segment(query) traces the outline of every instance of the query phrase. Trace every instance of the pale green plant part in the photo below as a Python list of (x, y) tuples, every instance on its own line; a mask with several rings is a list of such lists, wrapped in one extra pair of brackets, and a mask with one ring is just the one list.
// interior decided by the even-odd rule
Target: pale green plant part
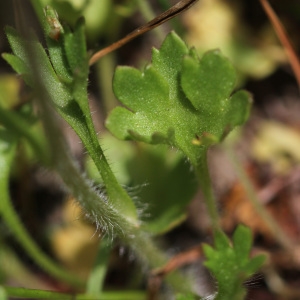
[(143, 72), (130, 67), (119, 67), (116, 72), (113, 85), (116, 96), (125, 106), (114, 109), (107, 120), (106, 126), (113, 134), (122, 139), (132, 139), (153, 144), (164, 143), (181, 150), (190, 160), (193, 165), (197, 165), (204, 152), (213, 144), (219, 142), (236, 126), (243, 124), (249, 115), (250, 103), (250, 97), (247, 92), (242, 91), (232, 94), (235, 85), (236, 75), (233, 67), (227, 59), (218, 51), (210, 51), (199, 60), (193, 49), (189, 49), (185, 44), (175, 33), (171, 33), (166, 39), (160, 49), (153, 49), (152, 64), (148, 65)]
[[(148, 65), (143, 72), (133, 68), (121, 67), (117, 69), (114, 80), (114, 90), (117, 97), (126, 106), (114, 109), (110, 115), (106, 124), (113, 134), (122, 139), (131, 139), (152, 144), (165, 144), (180, 150), (189, 160), (195, 171), (204, 194), (214, 233), (216, 250), (208, 246), (203, 247), (208, 259), (206, 265), (214, 274), (218, 282), (218, 299), (240, 299), (244, 294), (240, 275), (246, 279), (262, 264), (262, 258), (248, 259), (251, 243), (247, 229), (238, 229), (233, 238), (234, 247), (231, 247), (225, 235), (220, 230), (216, 205), (213, 194), (207, 164), (207, 152), (209, 147), (222, 141), (231, 130), (245, 122), (249, 114), (251, 98), (247, 92), (241, 91), (233, 93), (236, 79), (235, 72), (230, 62), (218, 51), (207, 52), (200, 60), (194, 50), (189, 48), (175, 33), (170, 33), (159, 50), (153, 49), (152, 64)], [(7, 35), (14, 54), (2, 55), (37, 93), (38, 97), (43, 98), (39, 103), (46, 133), (49, 133), (49, 143), (52, 149), (59, 149), (61, 153), (53, 153), (53, 168), (57, 170), (73, 194), (96, 224), (111, 233), (115, 230), (117, 235), (138, 254), (143, 262), (149, 262), (152, 267), (165, 264), (166, 258), (152, 243), (146, 233), (139, 228), (137, 210), (131, 198), (119, 184), (109, 166), (97, 139), (90, 113), (87, 94), (87, 81), (89, 70), (84, 31), (84, 21), (80, 19), (72, 32), (68, 27), (62, 27), (54, 11), (47, 7), (43, 23), (49, 56), (32, 33), (25, 38), (12, 28), (7, 28)], [(101, 175), (105, 188), (105, 193), (97, 193), (81, 175), (70, 159), (54, 121), (49, 104), (53, 105), (63, 118), (71, 125), (83, 142)], [(190, 291), (189, 281), (175, 274), (169, 277), (174, 287), (179, 287), (185, 300), (191, 298), (187, 291)], [(220, 255), (223, 251), (227, 260), (223, 268), (228, 270), (225, 277), (216, 275), (216, 268), (222, 261)], [(248, 237), (244, 240), (240, 239), (243, 235)], [(102, 271), (96, 276), (103, 277)]]

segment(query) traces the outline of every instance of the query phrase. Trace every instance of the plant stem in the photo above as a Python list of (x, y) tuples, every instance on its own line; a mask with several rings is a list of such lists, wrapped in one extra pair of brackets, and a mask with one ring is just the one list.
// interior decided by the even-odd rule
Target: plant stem
[(213, 230), (220, 230), (219, 217), (216, 202), (213, 191), (209, 172), (208, 168), (207, 157), (207, 150), (203, 150), (202, 156), (201, 154), (195, 166), (194, 164), (195, 171), (199, 182), (199, 184), (204, 195), (204, 198), (205, 202), (212, 225)]
[[(111, 205), (107, 199), (104, 193), (95, 190), (88, 180), (82, 175), (70, 154), (66, 145), (65, 139), (60, 128), (57, 126), (57, 118), (51, 106), (55, 92), (50, 90), (45, 81), (43, 74), (41, 74), (38, 62), (33, 59), (29, 62), (31, 67), (36, 96), (35, 100), (40, 116), (44, 126), (45, 133), (48, 139), (50, 149), (52, 166), (53, 169), (58, 172), (70, 192), (82, 207), (89, 219), (96, 224), (97, 229), (103, 233), (107, 233), (108, 237), (113, 238), (117, 236), (121, 239), (123, 243), (132, 249), (137, 255), (142, 264), (147, 267), (156, 268), (160, 267), (166, 263), (167, 259), (164, 253), (157, 248), (149, 235), (141, 230), (135, 223), (131, 222), (124, 216), (124, 212), (117, 207)], [(174, 289), (183, 292), (190, 291), (190, 279), (175, 272), (168, 280)], [(34, 49), (27, 48), (28, 57), (34, 57)], [(114, 186), (108, 180), (107, 184), (110, 189)], [(108, 164), (107, 165), (108, 169), (103, 171), (112, 173)], [(190, 5), (184, 5), (181, 10), (186, 9)], [(94, 155), (100, 156), (101, 152), (97, 154), (95, 150)], [(89, 130), (93, 130), (91, 123)], [(95, 149), (95, 143), (91, 147)]]
[[(91, 221), (95, 222), (98, 229), (104, 231), (111, 237), (117, 236), (136, 253), (143, 265), (155, 268), (159, 267), (165, 264), (167, 260), (166, 256), (155, 246), (149, 235), (143, 232), (137, 227), (128, 222), (121, 212), (112, 207), (103, 199), (101, 194), (97, 193), (82, 176), (70, 156), (66, 148), (64, 139), (56, 124), (52, 110), (48, 107), (46, 98), (44, 93), (42, 98), (39, 97), (38, 104), (41, 110), (43, 120), (46, 133), (49, 138), (49, 143), (52, 148), (54, 169), (56, 169), (70, 191), (86, 212)], [(175, 274), (168, 279), (175, 290), (187, 291), (190, 287), (190, 282), (189, 278), (184, 278), (179, 274)]]
[[(66, 186), (85, 211), (90, 220), (95, 223), (98, 229), (107, 233), (110, 238), (117, 236), (136, 253), (143, 265), (155, 268), (159, 267), (166, 263), (167, 259), (165, 255), (155, 246), (149, 235), (141, 231), (138, 226), (135, 226), (127, 220), (122, 211), (110, 205), (103, 194), (96, 191), (91, 185), (81, 174), (70, 155), (65, 143), (64, 137), (57, 125), (57, 120), (52, 108), (49, 104), (53, 102), (39, 72), (38, 66), (32, 61), (32, 69), (35, 76), (35, 89), (37, 96), (35, 100), (43, 123), (46, 135), (48, 139), (52, 156), (52, 163), (53, 169), (59, 173)], [(170, 283), (175, 290), (186, 291), (190, 289), (190, 279), (179, 275), (175, 274), (168, 279)]]
[[(59, 99), (65, 96), (58, 96), (54, 86), (49, 86), (46, 78), (42, 76), (43, 69), (41, 65), (49, 63), (47, 55), (40, 45), (34, 46), (27, 45), (25, 52), (28, 52), (28, 57), (32, 57), (29, 62), (35, 70), (33, 77), (37, 77), (36, 85), (44, 86), (45, 93), (48, 93), (49, 101), (56, 104), (56, 109), (75, 131), (78, 135), (94, 161), (97, 168), (103, 180), (105, 187), (105, 192), (107, 196), (107, 200), (111, 206), (114, 206), (117, 210), (122, 212), (125, 217), (134, 224), (138, 224), (137, 210), (134, 203), (125, 190), (118, 182), (110, 167), (108, 162), (99, 143), (98, 137), (95, 130), (90, 110), (87, 91), (87, 87), (88, 65), (86, 60), (85, 44), (83, 31), (83, 25), (76, 30), (71, 36), (66, 35), (69, 43), (83, 43), (82, 56), (82, 61), (83, 65), (78, 66), (78, 70), (74, 72), (72, 88), (68, 87), (69, 100), (65, 100), (70, 104), (62, 107), (59, 103)], [(63, 63), (63, 59), (59, 62), (56, 61), (58, 55), (54, 55), (55, 50), (50, 43), (50, 47), (53, 51), (52, 63)], [(30, 38), (24, 33), (23, 39)], [(35, 57), (43, 57), (39, 62)], [(75, 73), (80, 69), (82, 74)], [(63, 47), (66, 47), (66, 42)]]
[(246, 173), (241, 164), (237, 159), (231, 145), (226, 144), (224, 147), (235, 169), (237, 174), (243, 185), (247, 194), (249, 200), (260, 217), (262, 218), (273, 234), (273, 235), (284, 248), (290, 251), (294, 248), (294, 244), (288, 237), (285, 232), (283, 232), (281, 228), (276, 221), (272, 216), (265, 208), (260, 201), (258, 197), (254, 187)]

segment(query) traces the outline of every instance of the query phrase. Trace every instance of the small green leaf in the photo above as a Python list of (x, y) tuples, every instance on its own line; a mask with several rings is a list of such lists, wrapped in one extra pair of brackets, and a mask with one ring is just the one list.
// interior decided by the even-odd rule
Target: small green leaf
[(245, 267), (245, 268), (249, 274), (255, 274), (261, 267), (265, 261), (266, 260), (266, 256), (264, 255), (260, 255), (253, 257), (248, 263)]
[(6, 27), (5, 28), (5, 32), (7, 36), (9, 43), (13, 51), (14, 55), (18, 57), (24, 62), (25, 62), (28, 60), (28, 56), (26, 52), (25, 46), (25, 42), (23, 38), (20, 35), (13, 27), (8, 26)]
[(205, 264), (212, 273), (216, 279), (218, 288), (217, 295), (215, 299), (220, 300), (243, 300), (246, 292), (243, 286), (243, 282), (257, 271), (261, 266), (264, 260), (264, 256), (259, 256), (252, 258), (249, 257), (252, 242), (251, 231), (244, 226), (239, 226), (236, 230), (233, 236), (233, 246), (223, 232), (216, 232), (215, 237), (215, 249), (205, 244), (203, 248), (206, 258)]
[(200, 61), (195, 54), (194, 49), (190, 50), (175, 33), (171, 33), (167, 37), (159, 50), (153, 49), (152, 64), (145, 68), (143, 72), (127, 67), (121, 67), (116, 70), (113, 86), (117, 98), (127, 107), (114, 109), (106, 121), (106, 126), (113, 134), (122, 139), (132, 139), (152, 144), (164, 143), (179, 149), (190, 159), (192, 164), (196, 165), (203, 153), (209, 146), (222, 140), (228, 132), (245, 121), (249, 114), (250, 102), (249, 94), (243, 91), (232, 95), (236, 77), (233, 67), (228, 60), (217, 51), (207, 52)]
[(9, 64), (11, 61), (13, 65), (12, 65), (19, 74), (24, 76), (25, 81), (33, 87), (34, 83), (31, 67), (30, 56), (34, 57), (34, 63), (39, 69), (43, 77), (43, 80), (49, 91), (52, 90), (52, 96), (54, 103), (60, 107), (66, 106), (71, 100), (71, 96), (69, 91), (67, 87), (62, 84), (60, 80), (57, 76), (49, 59), (45, 51), (40, 43), (38, 43), (36, 38), (33, 34), (28, 41), (20, 36), (20, 35), (16, 30), (11, 27), (6, 27), (6, 32), (9, 42), (14, 54), (17, 58), (13, 59), (11, 56), (5, 56), (8, 60)]

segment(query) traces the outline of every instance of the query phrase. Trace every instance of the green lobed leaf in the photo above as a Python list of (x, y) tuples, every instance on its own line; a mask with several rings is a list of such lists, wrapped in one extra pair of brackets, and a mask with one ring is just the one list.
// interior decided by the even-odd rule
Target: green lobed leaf
[(259, 256), (252, 258), (249, 257), (252, 242), (252, 238), (250, 229), (244, 226), (240, 225), (236, 230), (233, 236), (233, 246), (223, 232), (217, 232), (215, 235), (215, 247), (213, 248), (207, 245), (202, 246), (206, 257), (205, 264), (212, 273), (216, 280), (218, 288), (217, 295), (215, 299), (220, 300), (243, 300), (246, 293), (245, 289), (243, 286), (243, 282), (257, 271), (261, 266), (265, 258), (264, 256)]
[(123, 139), (132, 139), (152, 144), (164, 143), (179, 149), (191, 160), (192, 164), (196, 165), (199, 158), (209, 146), (222, 140), (230, 130), (244, 122), (248, 117), (250, 105), (250, 97), (247, 92), (241, 91), (232, 95), (236, 78), (234, 70), (229, 61), (219, 51), (209, 51), (199, 61), (193, 49), (189, 49), (174, 32), (167, 36), (160, 49), (154, 49), (152, 55), (152, 63), (142, 72), (130, 67), (118, 67), (114, 76), (113, 87), (117, 98), (126, 106), (114, 109), (106, 121), (107, 128), (117, 137)]

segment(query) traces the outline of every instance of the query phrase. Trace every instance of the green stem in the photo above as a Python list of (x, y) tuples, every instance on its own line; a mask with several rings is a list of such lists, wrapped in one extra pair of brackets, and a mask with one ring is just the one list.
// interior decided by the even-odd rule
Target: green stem
[[(100, 145), (95, 131), (89, 111), (86, 112), (83, 120), (82, 113), (77, 104), (73, 102), (68, 109), (74, 113), (72, 114), (57, 106), (57, 109), (61, 115), (71, 126), (77, 134), (86, 148), (94, 162), (103, 180), (105, 187), (105, 194), (102, 195), (102, 199), (117, 211), (122, 211), (122, 215), (129, 220), (132, 224), (137, 225), (137, 211), (132, 200), (127, 193), (121, 186), (112, 172)], [(68, 163), (68, 166), (61, 162), (61, 150), (57, 152), (57, 149), (52, 149), (53, 163), (56, 164), (64, 173), (64, 168), (72, 168), (71, 162)], [(64, 137), (62, 137), (58, 128), (52, 133), (52, 136), (48, 136), (49, 143), (58, 143), (54, 140), (62, 139), (61, 147), (65, 147), (64, 142)], [(50, 119), (49, 111), (53, 114), (53, 112), (47, 103), (40, 103), (45, 106), (42, 111), (45, 113), (41, 119), (49, 119), (47, 122), (53, 123), (54, 121)], [(48, 103), (53, 103), (53, 100), (54, 94), (48, 96)], [(40, 79), (36, 79), (40, 81), (40, 86), (44, 86), (43, 78)], [(73, 161), (68, 156), (70, 155), (65, 155), (66, 161)], [(65, 149), (62, 153), (66, 153), (69, 151)], [(45, 88), (44, 96), (47, 93)], [(66, 178), (68, 178), (69, 174), (66, 174)], [(77, 114), (76, 118), (72, 117)]]
[(211, 221), (213, 230), (220, 230), (219, 217), (216, 202), (216, 200), (213, 192), (212, 185), (208, 168), (207, 157), (207, 150), (203, 150), (202, 156), (201, 154), (195, 166), (194, 164), (195, 171), (199, 182), (199, 184), (203, 193), (205, 202)]
[[(57, 110), (75, 131), (78, 135), (94, 161), (104, 182), (107, 199), (111, 206), (114, 206), (116, 210), (121, 211), (126, 218), (136, 226), (138, 222), (137, 210), (134, 203), (125, 190), (118, 182), (108, 163), (101, 147), (95, 130), (88, 103), (87, 86), (87, 81), (85, 77), (88, 75), (88, 64), (86, 60), (86, 66), (78, 65), (79, 70), (82, 70), (78, 74), (74, 71), (73, 83), (68, 92), (70, 96), (69, 105), (65, 106), (61, 106), (57, 104)], [(38, 62), (33, 59), (29, 61), (33, 68), (33, 74), (36, 80), (36, 85), (44, 86), (44, 94), (48, 93), (49, 103), (57, 103), (59, 97), (54, 86), (49, 86), (46, 78), (40, 73), (42, 72), (39, 63), (45, 63), (48, 58), (41, 47), (30, 47), (33, 49), (25, 49), (28, 53), (28, 57), (43, 57), (43, 61)], [(84, 43), (83, 25), (78, 25), (77, 31), (75, 30), (73, 34), (64, 37), (68, 37), (68, 43), (63, 44), (65, 47), (71, 43)], [(63, 60), (57, 62), (58, 55), (53, 52), (52, 63), (63, 63)], [(80, 53), (85, 59), (85, 45)], [(36, 3), (35, 9), (40, 10), (38, 4)], [(84, 60), (80, 63), (84, 64)]]
[(244, 187), (247, 194), (249, 200), (258, 214), (264, 221), (273, 234), (273, 235), (278, 241), (285, 249), (290, 250), (294, 249), (294, 244), (288, 237), (285, 232), (283, 232), (281, 228), (276, 221), (272, 216), (265, 208), (258, 197), (254, 187), (246, 173), (241, 164), (237, 159), (235, 154), (231, 146), (226, 144), (225, 149), (229, 157), (232, 162), (236, 172)]
[[(134, 222), (130, 222), (125, 214), (119, 207), (111, 205), (104, 194), (95, 190), (87, 180), (81, 174), (70, 155), (65, 142), (65, 139), (57, 123), (57, 119), (50, 104), (54, 102), (52, 98), (55, 96), (55, 91), (51, 91), (40, 71), (40, 67), (36, 60), (30, 60), (30, 67), (32, 71), (33, 81), (35, 83), (36, 103), (50, 147), (50, 152), (52, 155), (52, 166), (59, 174), (67, 187), (74, 197), (80, 204), (92, 222), (95, 222), (98, 229), (112, 237), (118, 236), (123, 242), (126, 245), (133, 249), (144, 266), (149, 266), (152, 268), (156, 268), (160, 267), (167, 262), (167, 257), (154, 244), (149, 234), (143, 232)], [(174, 289), (182, 292), (186, 292), (190, 290), (190, 279), (175, 272), (168, 280)], [(90, 146), (95, 150), (93, 155), (98, 157), (99, 162), (102, 152), (96, 151), (96, 143)], [(107, 181), (107, 188), (114, 190), (114, 182)], [(32, 57), (32, 49), (26, 49), (29, 57)], [(107, 168), (104, 172), (109, 172), (113, 174), (107, 162)], [(123, 195), (119, 194), (120, 201)], [(97, 149), (102, 151), (99, 145)]]
[(135, 205), (133, 201), (128, 194), (121, 185), (120, 185), (111, 169), (107, 160), (100, 145), (91, 118), (90, 122), (90, 131), (92, 143), (84, 143), (100, 174), (103, 180), (108, 198), (108, 200), (114, 207), (117, 211), (122, 211), (123, 214), (128, 221), (135, 225), (138, 225), (138, 220), (137, 211)]
[[(118, 210), (107, 202), (104, 196), (93, 189), (87, 180), (82, 176), (74, 162), (70, 156), (65, 143), (64, 137), (61, 131), (57, 126), (57, 122), (52, 109), (49, 105), (51, 101), (42, 81), (40, 77), (36, 77), (36, 90), (38, 97), (35, 99), (40, 110), (40, 114), (53, 156), (53, 167), (60, 175), (62, 179), (70, 191), (86, 212), (91, 221), (96, 223), (98, 229), (104, 231), (111, 237), (117, 236), (127, 245), (134, 250), (143, 265), (155, 268), (159, 267), (165, 264), (167, 260), (166, 256), (155, 246), (149, 235), (141, 231), (138, 226), (134, 226), (124, 215), (123, 212)], [(190, 282), (189, 278), (183, 277), (179, 274), (175, 273), (168, 280), (174, 289), (187, 292), (190, 288)]]

